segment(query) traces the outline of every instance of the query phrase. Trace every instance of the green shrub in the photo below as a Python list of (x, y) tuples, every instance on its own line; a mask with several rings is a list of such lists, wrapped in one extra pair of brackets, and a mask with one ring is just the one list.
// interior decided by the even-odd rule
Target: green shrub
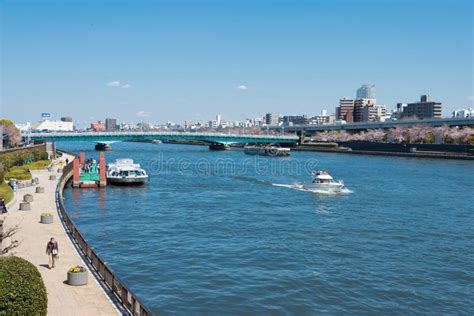
[(34, 265), (24, 259), (11, 256), (0, 258), (0, 315), (47, 315), (47, 293), (40, 273)]
[(23, 167), (30, 170), (41, 170), (46, 169), (46, 168), (50, 163), (50, 161), (48, 160), (39, 160), (26, 165), (22, 166)]
[(15, 166), (19, 166), (40, 160), (46, 160), (49, 158), (47, 152), (41, 149), (35, 148), (29, 149), (24, 149), (11, 152), (0, 153), (0, 163), (3, 164), (4, 168), (7, 170)]
[(21, 166), (17, 167), (14, 167), (9, 170), (4, 176), (6, 180), (14, 179), (19, 180), (28, 180), (32, 179), (32, 175), (31, 174), (26, 166)]
[(13, 195), (13, 191), (9, 185), (3, 182), (1, 182), (0, 185), (0, 198), (4, 199), (6, 204), (12, 200), (14, 193)]
[(2, 163), (0, 163), (0, 184), (4, 182), (4, 179), (5, 171)]

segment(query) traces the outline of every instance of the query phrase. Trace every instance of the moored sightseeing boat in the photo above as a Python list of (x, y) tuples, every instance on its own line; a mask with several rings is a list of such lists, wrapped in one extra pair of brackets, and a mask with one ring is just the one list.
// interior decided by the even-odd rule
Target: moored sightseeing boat
[(121, 184), (125, 185), (142, 184), (148, 180), (148, 176), (145, 170), (141, 168), (139, 164), (135, 164), (132, 159), (116, 159), (115, 161), (107, 166), (107, 171), (106, 175), (107, 177), (107, 181), (112, 184)]

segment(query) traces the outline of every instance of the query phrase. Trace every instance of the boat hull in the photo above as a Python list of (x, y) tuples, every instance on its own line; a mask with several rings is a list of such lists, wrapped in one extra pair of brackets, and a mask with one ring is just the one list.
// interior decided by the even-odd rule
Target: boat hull
[(340, 192), (345, 188), (343, 184), (337, 183), (326, 184), (324, 183), (311, 183), (309, 184), (305, 184), (304, 183), (303, 188), (307, 190), (314, 190), (332, 192)]
[(145, 183), (148, 179), (148, 177), (138, 177), (134, 178), (120, 177), (108, 177), (107, 180), (110, 184), (123, 185), (140, 185)]

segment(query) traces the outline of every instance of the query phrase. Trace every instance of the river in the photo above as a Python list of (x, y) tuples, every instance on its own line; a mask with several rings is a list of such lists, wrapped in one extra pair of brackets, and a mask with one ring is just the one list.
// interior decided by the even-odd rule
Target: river
[[(143, 187), (108, 187), (103, 190), (66, 188), (65, 195), (67, 211), (90, 243), (116, 273), (154, 312), (162, 314), (206, 314), (223, 315), (246, 314), (397, 314), (430, 313), (472, 314), (474, 309), (474, 165), (471, 161), (443, 160), (304, 152), (293, 152), (290, 158), (247, 157), (241, 150), (211, 151), (201, 146), (139, 143), (115, 143), (105, 157), (109, 162), (116, 158), (132, 158), (150, 173), (150, 181)], [(337, 179), (343, 179), (349, 190), (341, 194), (312, 193), (299, 189), (300, 184), (311, 180), (310, 171), (318, 168), (328, 170)], [(85, 149), (87, 158), (99, 156), (90, 143), (58, 143), (58, 148), (78, 152)]]

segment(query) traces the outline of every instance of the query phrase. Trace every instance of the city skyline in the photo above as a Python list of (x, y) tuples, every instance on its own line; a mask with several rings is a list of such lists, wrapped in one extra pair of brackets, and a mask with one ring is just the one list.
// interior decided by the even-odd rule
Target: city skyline
[[(7, 2), (0, 4), (2, 18), (2, 77), (1, 116), (20, 122), (32, 121), (43, 111), (58, 116), (72, 116), (76, 122), (88, 122), (113, 117), (125, 122), (206, 121), (218, 114), (229, 120), (242, 120), (271, 113), (290, 114), (316, 114), (325, 109), (332, 114), (341, 97), (355, 97), (357, 89), (363, 84), (376, 84), (378, 102), (393, 110), (398, 102), (414, 102), (424, 93), (443, 103), (443, 116), (449, 116), (452, 111), (473, 105), (472, 76), (472, 4), (468, 1), (435, 1), (426, 6), (426, 1), (407, 2), (341, 1), (294, 2), (282, 1), (271, 3), (264, 1), (220, 4), (205, 0), (198, 4), (180, 1), (139, 2), (121, 1), (112, 7), (104, 2), (63, 3), (19, 1)], [(362, 16), (370, 16), (370, 22), (356, 23)], [(38, 112), (37, 116), (31, 114), (32, 107)]]

